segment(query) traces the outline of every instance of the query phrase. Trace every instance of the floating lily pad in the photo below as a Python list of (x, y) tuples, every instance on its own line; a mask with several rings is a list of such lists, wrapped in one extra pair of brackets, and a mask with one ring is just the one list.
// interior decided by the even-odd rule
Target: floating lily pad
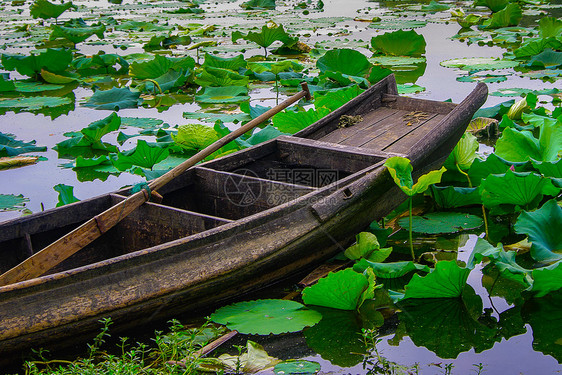
[(80, 201), (80, 200), (73, 195), (73, 191), (74, 187), (72, 186), (67, 185), (63, 184), (58, 184), (53, 187), (53, 189), (59, 193), (58, 198), (58, 202), (56, 206), (57, 207), (59, 207), (68, 204)]
[(0, 113), (10, 110), (18, 112), (21, 111), (27, 111), (31, 112), (40, 111), (46, 109), (50, 109), (54, 107), (60, 107), (72, 104), (73, 100), (68, 97), (66, 97), (33, 96), (35, 97), (5, 98), (0, 99)]
[(420, 93), (426, 90), (426, 88), (415, 84), (398, 84), (398, 90), (399, 94), (413, 94)]
[(274, 370), (275, 375), (285, 375), (308, 374), (316, 374), (321, 369), (321, 365), (317, 362), (302, 360), (288, 360), (275, 365)]
[(127, 86), (122, 88), (113, 88), (109, 90), (97, 90), (88, 100), (84, 105), (86, 107), (91, 107), (100, 110), (117, 110), (129, 108), (137, 108), (140, 96), (140, 92), (136, 91), (131, 91)]
[(211, 320), (217, 323), (226, 325), (230, 329), (236, 330), (242, 333), (265, 335), (272, 333), (277, 334), (288, 332), (297, 332), (308, 326), (312, 326), (319, 322), (322, 318), (321, 314), (313, 310), (308, 310), (301, 304), (297, 302), (286, 300), (257, 300), (236, 303), (219, 309), (210, 316)]
[(195, 96), (196, 100), (201, 103), (213, 103), (217, 104), (224, 103), (237, 103), (245, 101), (251, 98), (247, 95), (248, 91), (247, 87), (237, 86), (228, 86), (226, 87), (206, 87), (204, 91), (200, 94)]
[(403, 19), (405, 20), (399, 19), (393, 20), (386, 20), (378, 22), (373, 22), (368, 26), (371, 28), (383, 30), (409, 29), (419, 28), (423, 27), (427, 25), (426, 21), (411, 20)]
[(411, 272), (416, 271), (430, 272), (430, 268), (426, 265), (422, 265), (411, 261), (393, 262), (382, 263), (374, 262), (365, 259), (361, 259), (354, 265), (353, 269), (358, 272), (363, 272), (370, 267), (378, 278), (391, 279), (399, 278)]
[(22, 195), (6, 194), (0, 194), (0, 212), (5, 211), (17, 211), (25, 209), (25, 203), (30, 200)]
[(519, 63), (514, 61), (488, 57), (474, 57), (470, 58), (462, 58), (454, 59), (443, 61), (439, 65), (450, 68), (457, 68), (468, 71), (483, 70), (491, 70), (511, 68), (515, 67), (519, 65)]
[(13, 135), (0, 132), (0, 157), (13, 156), (19, 155), (24, 153), (33, 152), (43, 152), (47, 150), (47, 147), (41, 146), (36, 146), (36, 141), (26, 142), (18, 140)]
[(537, 90), (521, 88), (507, 88), (503, 89), (499, 89), (489, 94), (492, 96), (512, 97), (521, 96), (525, 96), (531, 93), (535, 95), (550, 95), (557, 94), (561, 92), (560, 90), (556, 88)]
[(179, 126), (177, 134), (172, 134), (172, 138), (176, 144), (180, 145), (183, 148), (190, 150), (201, 150), (213, 143), (219, 138), (215, 130), (211, 127), (199, 124), (188, 124)]
[[(465, 213), (449, 212), (437, 212), (425, 214), (424, 216), (414, 216), (412, 223), (412, 231), (419, 233), (431, 234), (450, 233), (455, 233), (466, 230), (478, 228), (483, 225), (483, 220), (479, 217)], [(399, 225), (405, 228), (409, 228), (409, 218), (403, 218), (399, 220)]]

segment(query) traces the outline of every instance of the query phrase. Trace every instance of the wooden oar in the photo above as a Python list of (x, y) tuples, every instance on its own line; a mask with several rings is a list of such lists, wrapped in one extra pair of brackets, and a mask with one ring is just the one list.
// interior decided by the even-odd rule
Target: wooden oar
[[(106, 232), (149, 199), (149, 194), (145, 189), (131, 195), (126, 199), (96, 216), (35, 254), (0, 276), (0, 286), (7, 285), (40, 276), (96, 239)], [(282, 110), (304, 97), (311, 99), (307, 84), (301, 84), (303, 90), (287, 99), (280, 104), (269, 110), (251, 121), (210, 145), (160, 177), (150, 182), (148, 186), (150, 192), (154, 192), (205, 158)]]

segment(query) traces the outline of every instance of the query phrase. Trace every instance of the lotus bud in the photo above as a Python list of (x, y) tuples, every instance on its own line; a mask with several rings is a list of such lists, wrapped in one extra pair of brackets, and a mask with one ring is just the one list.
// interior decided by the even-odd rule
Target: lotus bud
[(508, 118), (512, 120), (520, 120), (524, 110), (528, 108), (527, 102), (526, 98), (524, 98), (512, 105), (507, 113)]

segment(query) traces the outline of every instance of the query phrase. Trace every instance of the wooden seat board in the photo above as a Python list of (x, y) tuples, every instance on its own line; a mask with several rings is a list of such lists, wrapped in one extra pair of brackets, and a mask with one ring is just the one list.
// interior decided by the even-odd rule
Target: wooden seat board
[(438, 127), (441, 120), (447, 115), (439, 114), (428, 120), (424, 122), (410, 132), (404, 136), (400, 137), (394, 142), (383, 149), (385, 152), (400, 153), (404, 153), (411, 149), (414, 144), (420, 139), (418, 135), (429, 132)]
[(380, 107), (375, 110), (363, 115), (363, 121), (360, 122), (352, 126), (344, 128), (339, 128), (328, 134), (318, 139), (321, 141), (342, 144), (342, 142), (358, 133), (374, 126), (384, 121), (388, 117), (396, 113), (398, 110), (385, 107)]
[[(341, 143), (343, 144), (358, 147), (373, 148), (379, 150), (383, 150), (401, 137), (407, 134), (423, 124), (425, 120), (418, 122), (412, 122), (411, 125), (407, 125), (408, 121), (405, 117), (411, 113), (411, 111), (401, 110), (397, 110), (395, 113), (375, 125), (348, 138)], [(433, 118), (437, 114), (430, 114), (429, 119)]]

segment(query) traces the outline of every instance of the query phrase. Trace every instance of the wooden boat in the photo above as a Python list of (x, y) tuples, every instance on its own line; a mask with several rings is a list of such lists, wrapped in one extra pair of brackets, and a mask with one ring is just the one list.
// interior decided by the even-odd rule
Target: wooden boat
[[(0, 287), (0, 353), (3, 358), (31, 347), (47, 346), (83, 332), (96, 332), (101, 317), (111, 317), (115, 327), (128, 327), (157, 319), (169, 318), (186, 311), (203, 311), (306, 270), (334, 255), (373, 220), (383, 217), (405, 199), (383, 166), (386, 159), (396, 155), (409, 157), (416, 173), (424, 173), (441, 165), (462, 135), (473, 114), (486, 100), (487, 87), (480, 83), (460, 105), (398, 96), (394, 76), (389, 76), (329, 115), (292, 136), (282, 136), (254, 147), (193, 167), (160, 189), (161, 203), (145, 203), (102, 236), (60, 264), (46, 275)], [(129, 191), (123, 190), (0, 224), (0, 274), (87, 220), (124, 199)], [(346, 126), (339, 123), (343, 115), (360, 116)]]

